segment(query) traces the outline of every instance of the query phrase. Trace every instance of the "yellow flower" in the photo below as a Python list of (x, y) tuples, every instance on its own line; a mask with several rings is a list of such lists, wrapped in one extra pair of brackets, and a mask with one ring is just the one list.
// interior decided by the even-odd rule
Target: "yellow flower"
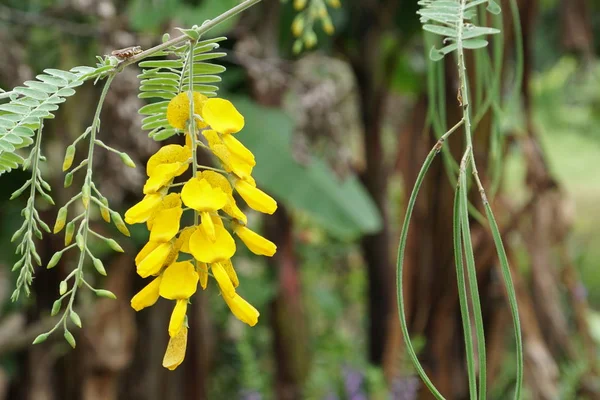
[(172, 250), (172, 245), (170, 242), (162, 243), (149, 242), (140, 252), (136, 258), (137, 273), (143, 278), (145, 278), (151, 275), (157, 275), (165, 264)]
[(189, 299), (196, 291), (199, 278), (191, 262), (187, 261), (182, 262), (176, 262), (167, 267), (162, 275), (162, 280), (160, 284), (159, 293), (161, 297), (172, 300)]
[(230, 279), (234, 287), (238, 287), (239, 285), (239, 280), (232, 263), (230, 259), (219, 263), (222, 265)]
[(156, 172), (155, 170), (158, 166), (166, 164), (179, 164), (180, 168), (177, 173), (178, 176), (184, 173), (187, 169), (189, 165), (188, 162), (192, 155), (191, 149), (184, 146), (176, 145), (166, 145), (159, 149), (148, 161), (146, 171), (148, 176), (152, 176)]
[(183, 361), (185, 357), (186, 350), (187, 344), (187, 337), (188, 329), (184, 325), (176, 336), (170, 338), (163, 360), (163, 367), (164, 367), (170, 370), (175, 370)]
[[(183, 92), (174, 97), (169, 103), (166, 112), (167, 120), (172, 127), (182, 130), (186, 129), (189, 118), (190, 104), (188, 94), (187, 92)], [(203, 106), (207, 98), (199, 92), (194, 92), (193, 96), (194, 104), (194, 113), (198, 115), (202, 115)], [(196, 128), (199, 129), (206, 127), (206, 124), (197, 118), (196, 119)]]
[(159, 297), (159, 287), (163, 276), (159, 276), (146, 286), (131, 299), (131, 304), (132, 308), (136, 311), (140, 311), (144, 308), (149, 307), (155, 304)]
[(212, 145), (211, 150), (216, 157), (220, 160), (222, 164), (224, 169), (228, 172), (232, 172), (238, 177), (244, 179), (250, 177), (253, 169), (253, 165), (248, 163), (241, 158), (230, 152), (228, 148), (223, 144), (217, 144), (213, 146)]
[(211, 266), (211, 270), (223, 294), (223, 297), (227, 298), (231, 298), (236, 294), (235, 289), (231, 280), (227, 273), (223, 267), (220, 263), (212, 263)]
[(228, 201), (226, 205), (222, 208), (225, 213), (238, 220), (244, 223), (247, 223), (247, 219), (245, 215), (238, 207), (233, 196), (233, 189), (230, 184), (226, 177), (214, 171), (206, 170), (201, 173), (201, 177), (209, 182), (211, 186), (220, 188), (227, 196)]
[(232, 103), (227, 100), (218, 98), (210, 98), (204, 104), (202, 110), (202, 116), (207, 124), (214, 130), (223, 134), (231, 134), (236, 133), (243, 129), (244, 125), (244, 118), (237, 110)]
[(198, 229), (190, 236), (189, 243), (189, 248), (194, 258), (201, 262), (208, 263), (212, 263), (224, 261), (230, 259), (234, 254), (236, 250), (235, 242), (229, 233), (223, 226), (215, 225), (215, 239), (213, 242), (208, 238), (203, 229)]
[(225, 206), (228, 200), (226, 195), (219, 187), (214, 187), (205, 179), (199, 178), (191, 178), (184, 186), (181, 193), (184, 204), (189, 207), (201, 213), (201, 225), (205, 232), (211, 240), (215, 240), (215, 230), (210, 213), (217, 211)]
[(275, 244), (267, 239), (251, 230), (245, 226), (236, 224), (234, 231), (240, 238), (248, 248), (252, 252), (257, 255), (262, 255), (272, 257), (275, 253), (277, 248)]
[(197, 266), (199, 279), (199, 282), (203, 290), (207, 288), (208, 280), (208, 268), (207, 264), (198, 262)]
[(179, 251), (183, 252), (184, 253), (191, 254), (190, 250), (189, 249), (189, 239), (191, 235), (195, 232), (196, 228), (195, 226), (191, 226), (183, 229), (176, 241), (176, 246), (179, 246)]
[(144, 186), (144, 194), (153, 193), (170, 183), (173, 178), (182, 174), (189, 168), (189, 161), (192, 154), (189, 147), (177, 145), (168, 145), (163, 147), (149, 159), (147, 166), (147, 175), (150, 177)]
[(168, 242), (179, 232), (180, 220), (183, 212), (181, 208), (170, 208), (159, 211), (154, 218), (152, 229), (150, 233), (150, 241), (157, 242)]
[(239, 179), (235, 181), (235, 188), (240, 195), (245, 201), (249, 207), (257, 211), (268, 214), (273, 214), (277, 208), (277, 204), (274, 199), (262, 191), (249, 183), (245, 180)]
[(341, 3), (340, 0), (327, 0), (327, 3), (333, 8), (337, 8), (341, 7)]
[(171, 193), (161, 198), (161, 203), (156, 207), (154, 209), (150, 217), (146, 220), (148, 230), (152, 230), (154, 223), (155, 218), (157, 217), (160, 211), (173, 208), (181, 208), (182, 202), (179, 193)]
[(170, 337), (175, 337), (181, 330), (184, 326), (185, 318), (187, 310), (188, 299), (181, 299), (177, 301), (172, 313), (169, 324), (169, 329), (168, 329)]
[(221, 139), (223, 143), (231, 153), (251, 166), (255, 166), (256, 164), (255, 158), (252, 152), (247, 148), (238, 140), (232, 135), (222, 135)]
[(150, 217), (154, 211), (157, 206), (161, 203), (162, 199), (162, 194), (150, 194), (145, 196), (143, 200), (138, 203), (130, 208), (125, 214), (125, 220), (128, 224), (132, 224), (146, 222)]
[(258, 310), (237, 294), (232, 297), (223, 296), (225, 301), (232, 312), (239, 320), (251, 326), (257, 325), (259, 314)]

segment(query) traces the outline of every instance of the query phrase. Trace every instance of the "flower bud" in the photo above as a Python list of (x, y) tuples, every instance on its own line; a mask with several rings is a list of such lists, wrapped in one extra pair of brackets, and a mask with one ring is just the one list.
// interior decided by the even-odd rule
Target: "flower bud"
[(63, 163), (63, 171), (64, 171), (68, 170), (71, 166), (73, 162), (75, 154), (76, 149), (74, 145), (69, 145), (66, 150), (66, 151)]
[(47, 269), (51, 269), (51, 268), (55, 267), (62, 257), (63, 251), (59, 251), (55, 253), (50, 260), (47, 266)]
[(61, 208), (60, 207), (54, 227), (53, 231), (55, 234), (58, 233), (64, 228), (66, 221), (68, 210), (66, 206), (65, 206)]

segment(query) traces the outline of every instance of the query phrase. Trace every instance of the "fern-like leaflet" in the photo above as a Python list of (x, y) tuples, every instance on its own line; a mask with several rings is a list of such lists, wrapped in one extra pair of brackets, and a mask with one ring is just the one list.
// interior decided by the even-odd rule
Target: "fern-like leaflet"
[(0, 175), (18, 167), (25, 161), (16, 151), (29, 146), (33, 144), (35, 135), (40, 128), (43, 120), (55, 118), (53, 114), (66, 99), (75, 94), (75, 89), (87, 80), (100, 75), (110, 66), (102, 66), (98, 68), (80, 66), (67, 71), (55, 69), (46, 69), (43, 74), (36, 76), (36, 80), (26, 81), (23, 86), (15, 87), (11, 93), (11, 101), (0, 105)]
[(458, 49), (459, 42), (466, 49), (479, 49), (487, 46), (488, 42), (483, 38), (487, 35), (500, 33), (498, 29), (486, 27), (480, 27), (468, 22), (474, 19), (476, 15), (477, 6), (487, 3), (487, 10), (491, 13), (496, 14), (500, 13), (500, 8), (494, 0), (422, 0), (418, 1), (420, 8), (418, 12), (424, 30), (442, 36), (444, 46), (440, 49), (433, 47), (430, 52), (430, 58), (435, 61), (441, 60), (446, 55)]
[[(177, 130), (169, 125), (166, 116), (166, 110), (170, 100), (178, 94), (189, 89), (189, 78), (185, 72), (188, 68), (187, 63), (187, 53), (188, 44), (181, 46), (173, 47), (155, 55), (174, 55), (176, 59), (156, 60), (143, 61), (138, 64), (143, 68), (142, 74), (137, 76), (141, 79), (139, 98), (159, 100), (140, 108), (139, 113), (146, 116), (142, 122), (142, 129), (150, 131), (148, 136), (159, 142), (176, 134)], [(224, 52), (212, 52), (219, 47), (219, 42), (226, 39), (225, 37), (217, 38), (198, 42), (194, 47), (193, 64), (193, 85), (194, 91), (199, 92), (209, 97), (216, 96), (217, 86), (212, 84), (222, 81), (218, 74), (225, 72), (225, 67), (207, 62), (211, 60), (226, 56)]]

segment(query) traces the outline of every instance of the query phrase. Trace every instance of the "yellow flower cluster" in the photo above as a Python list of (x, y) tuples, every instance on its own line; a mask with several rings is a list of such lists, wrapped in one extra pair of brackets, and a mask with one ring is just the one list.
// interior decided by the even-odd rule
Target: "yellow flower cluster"
[[(189, 299), (196, 292), (198, 284), (205, 290), (210, 275), (216, 280), (226, 304), (237, 318), (251, 326), (257, 324), (259, 312), (235, 292), (239, 282), (231, 260), (236, 250), (236, 243), (226, 226), (256, 255), (273, 256), (276, 250), (275, 244), (246, 227), (247, 219), (233, 197), (234, 189), (251, 209), (271, 215), (277, 208), (276, 201), (258, 188), (251, 174), (256, 163), (254, 156), (234, 135), (244, 128), (244, 118), (229, 101), (217, 98), (208, 99), (200, 93), (193, 94), (195, 132), (190, 133), (190, 100), (187, 93), (181, 93), (170, 101), (167, 110), (167, 120), (171, 126), (186, 131), (186, 146), (166, 145), (149, 159), (146, 170), (148, 177), (143, 189), (145, 197), (125, 213), (125, 221), (130, 224), (145, 222), (150, 233), (149, 240), (135, 258), (137, 272), (142, 278), (153, 277), (152, 281), (131, 299), (131, 305), (137, 311), (155, 304), (159, 297), (175, 301), (168, 329), (171, 338), (162, 365), (172, 370), (182, 362), (185, 356), (187, 337), (186, 313)], [(222, 170), (198, 166), (195, 157), (198, 146), (207, 149), (221, 162)], [(195, 212), (195, 225), (181, 228), (181, 219), (184, 211)], [(189, 170), (192, 165), (193, 176), (185, 182), (174, 183), (175, 179)], [(183, 185), (180, 191), (169, 192)]]

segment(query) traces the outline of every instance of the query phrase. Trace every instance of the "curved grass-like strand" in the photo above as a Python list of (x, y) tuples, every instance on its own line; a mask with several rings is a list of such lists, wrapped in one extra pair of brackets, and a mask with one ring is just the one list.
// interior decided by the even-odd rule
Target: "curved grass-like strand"
[(479, 399), (486, 399), (486, 356), (485, 339), (482, 313), (478, 288), (476, 268), (470, 230), (467, 193), (467, 167), (472, 155), (472, 148), (468, 146), (462, 159), (461, 164), (461, 169), (459, 175), (459, 183), (458, 192), (460, 205), (459, 206), (459, 215), (467, 269), (467, 278), (471, 296), (476, 333), (478, 357), (479, 369)]
[(446, 139), (457, 129), (463, 124), (464, 120), (461, 120), (451, 129), (443, 135), (439, 139), (427, 156), (419, 173), (410, 196), (404, 221), (401, 232), (398, 250), (396, 271), (397, 291), (397, 304), (401, 327), (408, 353), (414, 366), (422, 380), (433, 395), (439, 400), (445, 400), (444, 396), (435, 387), (420, 363), (410, 340), (404, 307), (403, 286), (403, 263), (411, 217), (413, 212), (417, 197), (423, 182), (425, 176), (435, 157), (441, 150)]
[(482, 193), (482, 198), (486, 214), (493, 237), (498, 256), (501, 266), (502, 274), (508, 297), (509, 305), (511, 312), (515, 334), (517, 363), (517, 373), (515, 387), (515, 400), (519, 400), (521, 397), (524, 367), (523, 366), (523, 347), (522, 338), (516, 293), (512, 279), (508, 261), (498, 226), (489, 203)]
[(477, 394), (473, 342), (471, 328), (471, 323), (468, 304), (468, 299), (464, 274), (464, 268), (462, 248), (460, 212), (460, 194), (461, 186), (457, 185), (454, 199), (453, 218), (453, 236), (455, 263), (457, 276), (457, 283), (463, 328), (464, 333), (469, 389), (470, 399), (477, 399)]

